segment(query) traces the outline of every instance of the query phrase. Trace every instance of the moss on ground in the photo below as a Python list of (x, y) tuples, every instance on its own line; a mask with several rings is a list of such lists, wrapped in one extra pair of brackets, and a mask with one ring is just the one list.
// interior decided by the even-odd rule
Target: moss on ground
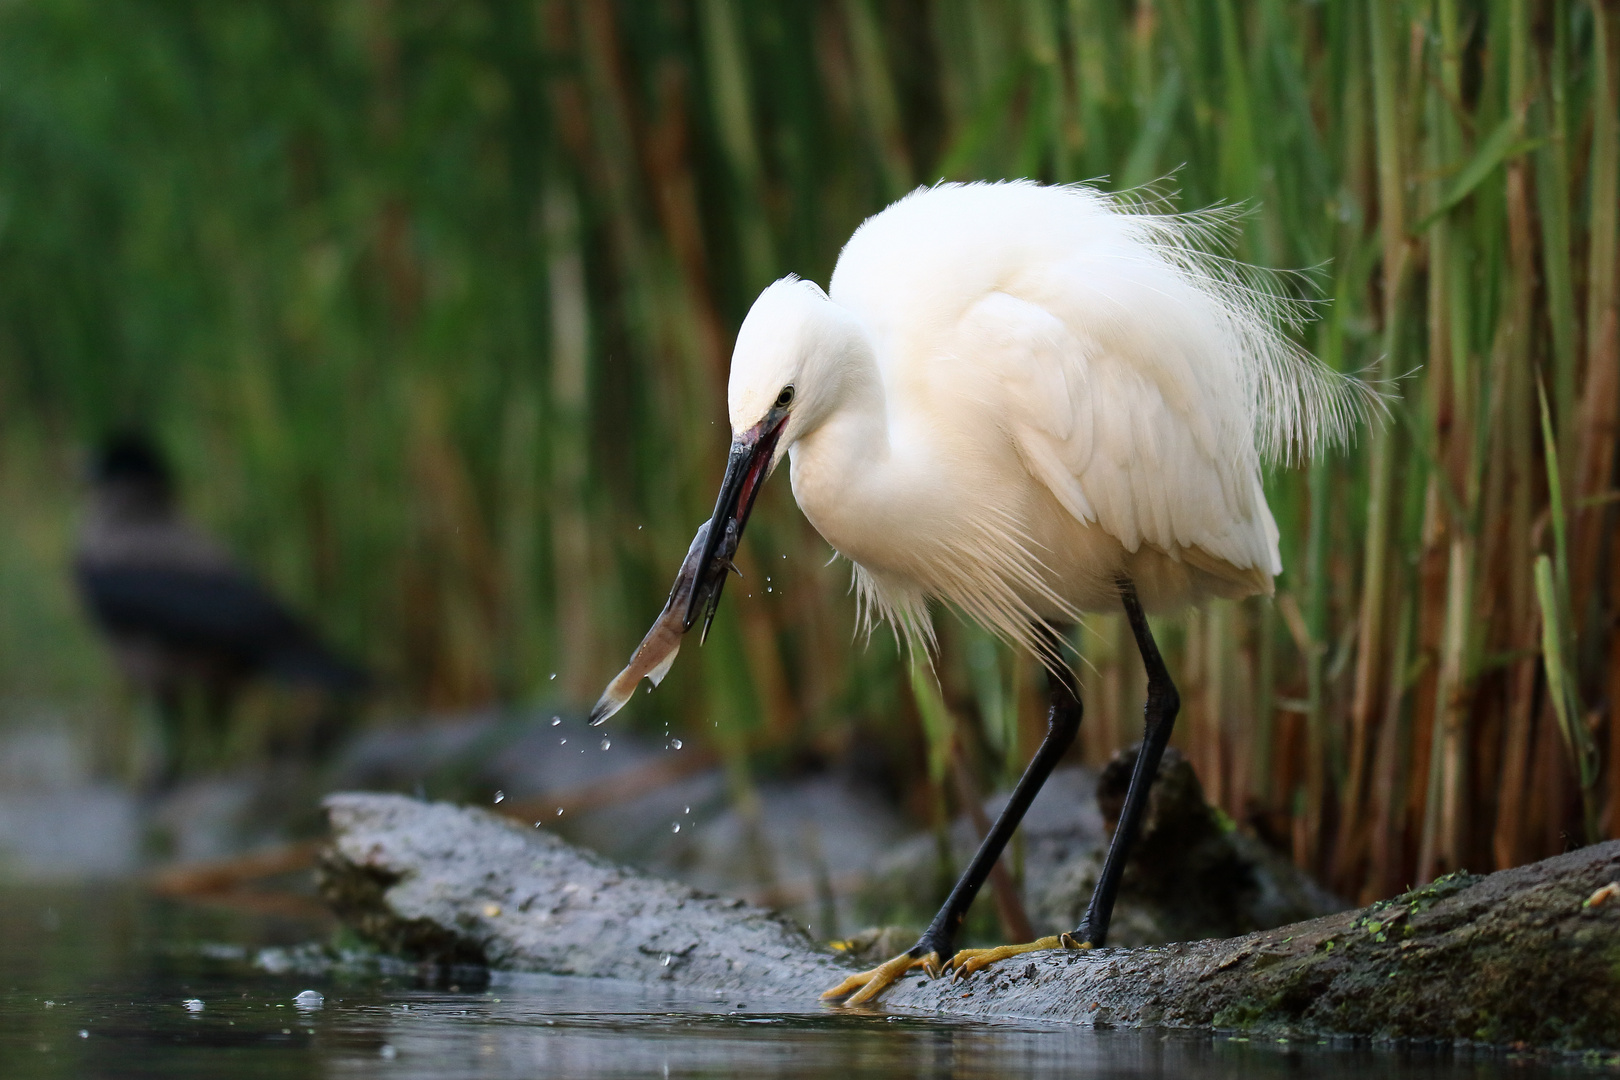
[(1264, 965), (1251, 958), (1241, 966), (1242, 990), (1212, 1012), (1215, 1026), (1249, 1031), (1332, 1032), (1380, 1037), (1461, 1040), (1497, 1044), (1524, 1044), (1570, 1050), (1620, 1046), (1620, 903), (1583, 906), (1594, 885), (1590, 873), (1564, 877), (1527, 867), (1515, 883), (1458, 872), (1392, 899), (1319, 923), (1319, 932), (1278, 943), (1289, 955)]

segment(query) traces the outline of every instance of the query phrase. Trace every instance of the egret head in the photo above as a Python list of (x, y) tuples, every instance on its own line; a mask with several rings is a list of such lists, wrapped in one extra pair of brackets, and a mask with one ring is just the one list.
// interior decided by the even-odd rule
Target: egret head
[(814, 284), (789, 275), (766, 288), (756, 300), (739, 329), (733, 353), (728, 389), (729, 415), (735, 438), (765, 419), (781, 397), (789, 398), (790, 413), (799, 412), (803, 402), (799, 395), (807, 361), (815, 354), (819, 329), (827, 319), (831, 305), (825, 294)]
[[(740, 328), (733, 354), (727, 398), (733, 439), (727, 467), (708, 532), (708, 542), (699, 565), (708, 568), (715, 550), (730, 529), (733, 538), (740, 535), (760, 486), (789, 446), (817, 425), (832, 408), (838, 388), (837, 367), (849, 336), (850, 318), (814, 284), (791, 275), (768, 286), (757, 299)], [(685, 615), (688, 628), (697, 614), (697, 589)]]

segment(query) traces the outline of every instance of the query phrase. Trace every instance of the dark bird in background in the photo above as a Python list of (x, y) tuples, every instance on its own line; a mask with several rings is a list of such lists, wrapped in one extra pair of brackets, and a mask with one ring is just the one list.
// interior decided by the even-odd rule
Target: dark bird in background
[[(156, 703), (167, 743), (162, 783), (171, 782), (178, 773), (187, 703), (195, 701), (216, 732), (224, 729), (235, 697), (248, 681), (259, 678), (320, 689), (335, 703), (365, 692), (371, 680), (364, 671), (334, 654), (301, 619), (292, 613), (212, 539), (179, 513), (172, 471), (156, 445), (141, 433), (115, 435), (103, 445), (94, 464), (90, 505), (78, 538), (75, 572), (80, 595), (128, 680)], [(329, 743), (336, 721), (331, 716), (316, 725), (315, 743)]]

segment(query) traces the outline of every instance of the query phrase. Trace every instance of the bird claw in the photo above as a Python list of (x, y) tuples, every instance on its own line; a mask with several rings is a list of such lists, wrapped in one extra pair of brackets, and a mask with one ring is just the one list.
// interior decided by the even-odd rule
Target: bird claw
[(942, 964), (938, 950), (918, 957), (907, 951), (872, 969), (851, 975), (838, 985), (822, 993), (821, 998), (828, 1001), (844, 999), (844, 1005), (859, 1006), (874, 1000), (908, 972), (921, 966), (932, 979), (950, 972), (953, 983), (968, 979), (974, 974), (1002, 960), (1029, 952), (1065, 949), (1091, 949), (1092, 943), (1079, 941), (1073, 934), (1065, 933), (1024, 944), (959, 950)]
[(931, 952), (922, 957), (914, 957), (907, 951), (872, 969), (851, 975), (838, 985), (822, 993), (821, 998), (830, 1001), (848, 997), (843, 1003), (850, 1006), (863, 1005), (875, 999), (908, 972), (917, 967), (923, 967), (931, 977), (937, 977), (942, 971), (938, 952)]
[(991, 948), (965, 949), (958, 951), (945, 966), (953, 972), (953, 981), (958, 982), (968, 979), (974, 974), (1002, 960), (1030, 952), (1074, 948), (1091, 948), (1090, 943), (1079, 943), (1068, 933), (1062, 935), (1045, 937), (1029, 943)]

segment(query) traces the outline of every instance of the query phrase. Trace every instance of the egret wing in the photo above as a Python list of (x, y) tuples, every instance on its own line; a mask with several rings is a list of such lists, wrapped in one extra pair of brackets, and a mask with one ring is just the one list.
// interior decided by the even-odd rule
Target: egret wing
[(1047, 304), (997, 291), (975, 304), (962, 323), (974, 354), (1000, 389), (1007, 410), (1009, 432), (1030, 470), (1075, 518), (1103, 529), (1133, 553), (1144, 544), (1199, 563), (1228, 564), (1237, 571), (1278, 572), (1274, 526), (1260, 487), (1258, 455), (1241, 386), (1223, 385), (1220, 369), (1199, 368), (1199, 357), (1114, 316), (1105, 297), (1088, 307), (1071, 290)]

